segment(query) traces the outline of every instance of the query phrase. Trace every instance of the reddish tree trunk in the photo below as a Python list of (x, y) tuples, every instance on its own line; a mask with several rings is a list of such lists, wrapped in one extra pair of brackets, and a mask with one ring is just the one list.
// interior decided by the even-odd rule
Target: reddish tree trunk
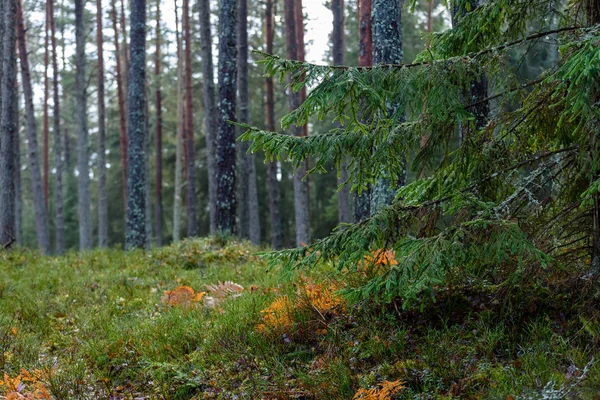
[(195, 183), (194, 152), (194, 135), (193, 112), (192, 73), (191, 58), (192, 44), (190, 20), (190, 13), (189, 0), (183, 0), (183, 36), (185, 43), (184, 55), (185, 61), (185, 109), (186, 107), (184, 130), (185, 134), (186, 150), (187, 197), (188, 216), (187, 220), (188, 224), (188, 236), (195, 237), (198, 233), (196, 214), (196, 187)]

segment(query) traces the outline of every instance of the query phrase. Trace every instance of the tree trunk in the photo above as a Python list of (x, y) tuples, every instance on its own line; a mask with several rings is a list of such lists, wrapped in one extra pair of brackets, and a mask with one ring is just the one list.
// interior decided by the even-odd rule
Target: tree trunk
[[(257, 246), (260, 242), (260, 226), (258, 214), (258, 202), (256, 184), (256, 174), (254, 154), (248, 154), (249, 142), (239, 143), (238, 163), (239, 211), (240, 238), (249, 239)], [(238, 119), (240, 123), (250, 124), (249, 107), (248, 80), (248, 0), (239, 0), (238, 17), (238, 94), (239, 98), (238, 109)]]
[[(238, 81), (238, 121), (245, 124), (249, 124), (248, 95), (248, 47), (247, 16), (248, 18), (247, 0), (238, 0), (238, 22), (237, 29), (238, 39), (237, 48), (238, 54), (237, 59)], [(237, 143), (238, 148), (237, 169), (238, 195), (239, 235), (241, 239), (250, 239), (249, 180), (249, 161), (247, 152), (249, 148), (249, 142)], [(242, 132), (241, 127), (238, 131)]]
[(155, 65), (156, 89), (156, 93), (155, 97), (156, 101), (155, 108), (156, 106), (156, 194), (155, 224), (156, 242), (157, 247), (161, 247), (163, 243), (162, 238), (162, 222), (163, 216), (162, 193), (162, 104), (161, 79), (161, 55), (160, 51), (161, 41), (160, 20), (161, 16), (160, 11), (160, 0), (157, 0), (156, 7), (156, 42)]
[(210, 226), (210, 234), (214, 235), (216, 232), (217, 182), (216, 139), (217, 125), (217, 118), (215, 98), (214, 71), (212, 53), (212, 38), (210, 20), (210, 0), (200, 0), (200, 32), (203, 86), (204, 119), (206, 134), (207, 162), (209, 198)]
[(185, 58), (185, 108), (186, 106), (184, 129), (184, 134), (186, 142), (186, 160), (187, 190), (187, 204), (188, 210), (187, 227), (189, 237), (194, 237), (198, 235), (196, 196), (194, 141), (193, 104), (192, 69), (192, 60), (191, 56), (192, 48), (192, 40), (191, 33), (189, 0), (183, 0), (183, 36), (185, 44), (184, 54)]
[(44, 73), (43, 77), (44, 93), (43, 116), (43, 191), (46, 210), (48, 210), (49, 204), (49, 81), (48, 77), (49, 65), (49, 53), (50, 49), (49, 42), (49, 2), (46, 2), (45, 12), (44, 37)]
[(1, 84), (2, 98), (1, 120), (0, 161), (0, 245), (4, 248), (9, 247), (16, 239), (15, 196), (15, 171), (17, 167), (15, 151), (17, 147), (18, 136), (17, 125), (18, 116), (15, 112), (15, 103), (18, 99), (15, 95), (16, 79), (16, 50), (15, 46), (16, 34), (16, 0), (2, 0), (4, 4), (4, 14), (0, 15), (4, 20), (4, 36), (2, 41), (3, 53), (3, 79)]
[(112, 0), (112, 6), (111, 15), (114, 33), (114, 40), (116, 59), (116, 73), (118, 100), (119, 118), (120, 140), (121, 159), (123, 188), (123, 199), (125, 210), (127, 203), (127, 172), (128, 168), (127, 163), (127, 131), (126, 122), (125, 99), (124, 91), (123, 68), (121, 64), (121, 57), (119, 37), (119, 32), (117, 22), (117, 14), (115, 0)]
[(126, 232), (126, 249), (141, 248), (146, 247), (146, 211), (145, 207), (146, 175), (144, 144), (146, 136), (146, 93), (145, 89), (146, 77), (145, 51), (146, 31), (146, 0), (131, 0), (131, 27), (130, 31), (131, 39), (131, 58), (128, 83), (128, 161), (129, 171), (127, 183), (128, 190)]
[(64, 171), (62, 158), (63, 154), (60, 114), (59, 70), (58, 65), (58, 59), (56, 35), (56, 25), (54, 11), (54, 0), (48, 0), (51, 36), (52, 54), (53, 82), (53, 100), (54, 104), (53, 117), (53, 125), (55, 181), (54, 193), (55, 211), (55, 249), (57, 254), (61, 254), (65, 251), (64, 234), (64, 213), (63, 190), (63, 177)]
[(176, 24), (177, 58), (177, 80), (178, 84), (177, 91), (177, 121), (176, 144), (176, 161), (175, 172), (174, 195), (173, 236), (173, 241), (177, 243), (180, 239), (181, 225), (181, 202), (182, 180), (182, 163), (183, 141), (183, 99), (182, 97), (184, 89), (183, 80), (183, 69), (182, 64), (183, 60), (182, 47), (179, 25), (179, 12), (177, 4), (177, 0), (174, 1)]
[[(280, 189), (277, 177), (277, 160), (268, 162), (268, 177), (269, 199), (269, 204), (271, 231), (271, 244), (274, 249), (278, 250), (282, 248), (282, 235), (280, 205)], [(265, 86), (266, 92), (265, 117), (266, 115), (266, 129), (271, 132), (275, 132), (275, 106), (274, 83), (272, 77), (267, 77)], [(273, 0), (266, 0), (265, 20), (266, 31), (265, 35), (266, 41), (266, 53), (273, 54), (274, 25), (273, 12)]]
[(125, 0), (121, 0), (120, 5), (121, 7), (120, 20), (122, 35), (122, 43), (121, 50), (122, 64), (124, 68), (123, 73), (124, 83), (126, 87), (128, 84), (128, 78), (130, 67), (130, 55), (128, 43), (127, 26), (126, 20), (125, 5)]
[(152, 248), (152, 240), (153, 236), (152, 227), (152, 204), (150, 184), (150, 152), (151, 154), (150, 145), (149, 114), (149, 87), (146, 76), (146, 80), (144, 86), (145, 101), (144, 118), (145, 126), (144, 130), (145, 134), (144, 141), (144, 162), (146, 174), (145, 189), (145, 220), (146, 242), (146, 249), (149, 250)]
[(222, 0), (219, 17), (219, 62), (218, 66), (219, 92), (219, 122), (217, 142), (218, 146), (218, 180), (217, 203), (217, 229), (219, 234), (227, 236), (235, 233), (236, 227), (236, 147), (235, 128), (229, 121), (236, 121), (236, 90), (237, 72), (236, 67), (237, 51), (236, 44), (237, 40), (236, 23), (236, 0)]
[[(293, 179), (296, 229), (296, 246), (306, 245), (310, 243), (310, 232), (309, 213), (308, 209), (309, 205), (308, 187), (307, 182), (302, 180), (306, 173), (306, 165), (302, 165), (296, 171)], [(288, 59), (297, 59), (298, 51), (298, 44), (296, 27), (295, 10), (294, 0), (285, 0), (284, 7), (286, 34), (286, 54)], [(291, 112), (301, 105), (301, 95), (290, 90), (289, 97), (289, 105)], [(292, 133), (296, 136), (303, 136), (303, 131), (302, 127), (293, 126)]]
[(76, 115), (78, 130), (77, 150), (78, 188), (78, 206), (80, 250), (92, 249), (91, 203), (90, 196), (88, 141), (87, 112), (86, 73), (85, 37), (84, 16), (84, 0), (75, 0), (76, 36), (76, 94), (77, 104)]
[[(359, 54), (358, 65), (361, 67), (367, 67), (372, 66), (373, 62), (372, 37), (372, 23), (371, 18), (372, 4), (372, 0), (358, 0), (359, 39)], [(370, 216), (370, 210), (371, 196), (372, 188), (370, 186), (360, 194), (356, 194), (354, 198), (354, 222), (358, 223)]]
[(21, 69), (22, 83), (25, 101), (26, 123), (26, 132), (27, 136), (30, 170), (36, 226), (36, 231), (39, 249), (44, 254), (50, 253), (50, 243), (47, 218), (47, 214), (44, 196), (43, 185), (39, 162), (37, 138), (37, 129), (33, 101), (33, 95), (26, 42), (26, 38), (22, 4), (19, 0), (17, 7), (17, 35)]
[[(402, 33), (401, 8), (399, 0), (373, 0), (372, 7), (373, 62), (376, 64), (397, 64), (401, 63), (403, 58), (402, 41)], [(385, 206), (391, 204), (394, 199), (396, 191), (395, 186), (386, 176), (378, 178), (371, 195), (371, 215), (375, 214)], [(393, 115), (396, 105), (390, 105), (387, 115)], [(404, 176), (396, 184), (402, 187), (405, 183), (406, 177)]]
[[(333, 24), (333, 59), (334, 65), (344, 65), (345, 46), (344, 41), (344, 0), (332, 0)], [(348, 223), (352, 222), (351, 198), (350, 193), (350, 186), (345, 185), (339, 190), (338, 197), (338, 221), (341, 223)], [(338, 180), (338, 184), (340, 185), (347, 181), (349, 177), (347, 166), (347, 162), (344, 160), (340, 166), (340, 172)]]
[(100, 248), (105, 248), (108, 244), (108, 215), (106, 185), (107, 180), (106, 173), (106, 139), (105, 116), (105, 85), (104, 70), (103, 43), (102, 0), (96, 0), (97, 12), (97, 50), (98, 54), (97, 65), (97, 81), (98, 125), (98, 243)]
[[(15, 142), (15, 165), (16, 165), (14, 178), (15, 178), (14, 186), (15, 194), (15, 237), (17, 245), (21, 246), (23, 245), (22, 232), (22, 213), (23, 205), (22, 196), (21, 173), (20, 139), (18, 133), (20, 129), (19, 128), (18, 118), (17, 117), (16, 129), (17, 135), (17, 139)], [(13, 103), (14, 111), (14, 115), (19, 116), (19, 101), (18, 99)], [(15, 93), (18, 93), (18, 82), (15, 81)]]

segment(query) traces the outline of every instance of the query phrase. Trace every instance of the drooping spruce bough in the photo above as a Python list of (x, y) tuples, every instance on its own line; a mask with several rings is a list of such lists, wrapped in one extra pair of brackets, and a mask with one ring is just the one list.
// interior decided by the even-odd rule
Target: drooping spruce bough
[[(309, 155), (315, 166), (307, 173), (323, 172), (330, 165), (340, 166), (347, 158), (350, 178), (347, 183), (358, 194), (384, 174), (396, 182), (403, 172), (402, 154), (406, 154), (413, 171), (428, 170), (426, 176), (399, 189), (394, 203), (360, 224), (344, 225), (324, 239), (307, 247), (276, 252), (269, 256), (273, 262), (284, 262), (288, 268), (310, 267), (319, 261), (334, 261), (341, 269), (355, 269), (367, 252), (380, 248), (394, 248), (399, 264), (350, 293), (356, 298), (375, 297), (387, 302), (400, 295), (407, 305), (430, 293), (450, 276), (502, 285), (516, 282), (550, 265), (572, 267), (591, 278), (600, 271), (599, 135), (600, 79), (600, 2), (593, 0), (560, 1), (548, 0), (491, 0), (466, 14), (455, 28), (431, 35), (431, 47), (410, 64), (377, 66), (370, 68), (313, 65), (263, 54), (267, 75), (292, 78), (292, 90), (314, 87), (304, 104), (283, 118), (282, 127), (306, 124), (310, 115), (339, 120), (343, 128), (307, 137), (297, 137), (248, 127), (241, 140), (252, 141), (251, 151), (263, 149), (268, 159), (288, 160), (298, 167)], [(556, 63), (532, 81), (522, 81), (510, 64), (517, 49), (522, 57), (537, 44), (555, 40), (561, 51)], [(464, 94), (469, 83), (486, 75), (489, 83), (489, 97), (466, 105)], [(482, 100), (493, 106), (488, 123), (478, 130), (472, 111)], [(387, 104), (399, 104), (395, 115), (386, 114)], [(466, 133), (466, 139), (458, 146), (458, 126)], [(422, 149), (419, 142), (424, 135), (429, 138)]]

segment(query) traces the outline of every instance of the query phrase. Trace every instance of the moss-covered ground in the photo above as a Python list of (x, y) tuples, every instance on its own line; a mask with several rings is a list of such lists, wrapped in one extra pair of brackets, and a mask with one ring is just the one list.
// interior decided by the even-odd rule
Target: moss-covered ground
[(522, 283), (509, 287), (440, 287), (435, 303), (428, 301), (416, 310), (403, 310), (400, 303), (383, 305), (370, 302), (350, 304), (337, 291), (362, 278), (342, 275), (325, 265), (297, 274), (273, 269), (254, 254), (259, 250), (244, 244), (205, 239), (185, 242), (149, 252), (125, 252), (115, 249), (47, 258), (25, 249), (0, 253), (0, 376), (0, 398), (109, 399), (289, 399), (350, 399), (354, 398), (443, 399), (600, 398), (600, 363), (600, 317), (595, 284), (559, 273), (540, 282)]

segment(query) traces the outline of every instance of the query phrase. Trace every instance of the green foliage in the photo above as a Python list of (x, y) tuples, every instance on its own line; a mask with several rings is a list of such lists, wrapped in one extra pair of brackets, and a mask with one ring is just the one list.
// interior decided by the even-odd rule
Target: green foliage
[[(394, 182), (405, 174), (404, 154), (413, 173), (420, 178), (397, 190), (395, 202), (359, 224), (341, 226), (328, 237), (305, 248), (288, 250), (268, 255), (274, 266), (283, 262), (287, 268), (310, 268), (325, 260), (335, 263), (340, 271), (356, 269), (361, 259), (378, 248), (395, 249), (398, 265), (347, 292), (355, 299), (375, 298), (387, 303), (401, 297), (404, 307), (417, 304), (435, 294), (435, 288), (446, 284), (450, 276), (460, 276), (463, 281), (484, 281), (491, 277), (507, 287), (523, 279), (525, 272), (568, 266), (590, 267), (591, 214), (600, 166), (598, 159), (598, 103), (600, 75), (600, 26), (587, 24), (578, 10), (588, 5), (546, 1), (493, 0), (465, 13), (455, 28), (431, 36), (431, 48), (419, 55), (414, 63), (399, 65), (380, 65), (369, 68), (313, 65), (261, 53), (266, 73), (281, 79), (291, 75), (291, 89), (312, 88), (305, 103), (282, 119), (283, 128), (307, 123), (311, 116), (339, 121), (343, 127), (308, 137), (293, 137), (248, 126), (242, 140), (252, 141), (251, 150), (263, 150), (268, 159), (288, 160), (296, 167), (309, 157), (315, 165), (307, 174), (322, 173), (348, 159), (350, 177), (347, 183), (358, 194), (386, 175)], [(531, 80), (524, 80), (519, 68), (522, 59), (538, 49), (561, 49), (549, 67)], [(476, 101), (465, 97), (474, 82), (485, 78), (489, 84), (489, 96)], [(478, 129), (473, 111), (480, 103), (489, 103), (492, 110), (484, 127)], [(386, 112), (390, 103), (399, 105), (391, 116)], [(458, 130), (466, 139), (457, 141)]]

